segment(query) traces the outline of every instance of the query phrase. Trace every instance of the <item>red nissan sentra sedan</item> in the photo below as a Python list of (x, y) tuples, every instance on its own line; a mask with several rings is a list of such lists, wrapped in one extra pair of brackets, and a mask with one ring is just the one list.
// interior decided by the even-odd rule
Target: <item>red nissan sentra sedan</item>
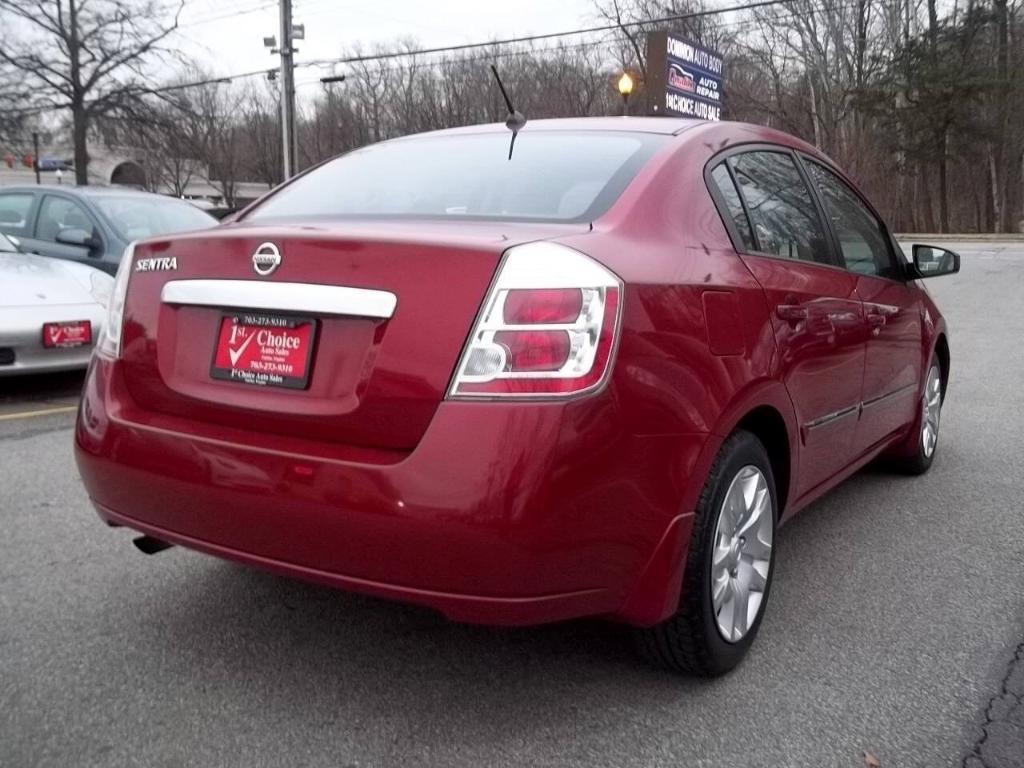
[(597, 614), (635, 625), (644, 655), (668, 668), (710, 676), (734, 667), (754, 639), (769, 595), (777, 525), (880, 454), (907, 472), (924, 473), (933, 460), (950, 361), (946, 324), (918, 279), (958, 271), (957, 254), (919, 245), (909, 263), (876, 213), (841, 171), (812, 147), (783, 133), (748, 125), (653, 118), (534, 121), (520, 132), (509, 158), (511, 134), (500, 124), (437, 132), (369, 146), (311, 169), (217, 229), (138, 242), (121, 264), (108, 322), (88, 375), (76, 430), (77, 460), (89, 494), (104, 521), (138, 530), (144, 552), (175, 544), (331, 586), (430, 606), (459, 621), (525, 625)]

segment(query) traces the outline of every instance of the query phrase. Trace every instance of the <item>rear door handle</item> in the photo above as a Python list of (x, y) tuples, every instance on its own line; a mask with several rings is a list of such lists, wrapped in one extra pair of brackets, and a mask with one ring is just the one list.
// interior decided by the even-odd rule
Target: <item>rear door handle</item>
[(782, 319), (791, 322), (798, 322), (808, 319), (808, 311), (806, 307), (798, 305), (781, 304), (776, 306), (776, 313)]

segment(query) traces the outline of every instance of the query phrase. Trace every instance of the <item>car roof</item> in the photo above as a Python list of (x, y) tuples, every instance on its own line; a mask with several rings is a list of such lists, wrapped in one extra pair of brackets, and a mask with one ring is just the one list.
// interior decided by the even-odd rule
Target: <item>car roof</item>
[[(530, 120), (520, 132), (573, 132), (641, 133), (669, 136), (684, 135), (682, 140), (709, 142), (721, 148), (741, 144), (761, 142), (780, 145), (805, 152), (834, 164), (830, 159), (813, 146), (790, 134), (760, 125), (731, 121), (710, 121), (664, 116), (635, 117), (620, 116), (616, 117), (589, 117), (544, 119)], [(399, 142), (410, 139), (433, 137), (499, 133), (509, 133), (505, 123), (489, 123), (423, 132), (394, 138), (388, 141)]]
[[(529, 120), (521, 132), (538, 131), (592, 131), (650, 133), (666, 135), (674, 135), (704, 122), (699, 120), (667, 117), (583, 117), (579, 118), (557, 118)], [(504, 123), (490, 123), (444, 129), (416, 134), (404, 138), (415, 136), (437, 136), (479, 133), (497, 133), (509, 131)]]
[(0, 194), (14, 192), (53, 192), (88, 198), (109, 196), (170, 199), (174, 201), (178, 198), (137, 190), (129, 187), (113, 186), (83, 186), (43, 184), (45, 185), (22, 185), (0, 186)]

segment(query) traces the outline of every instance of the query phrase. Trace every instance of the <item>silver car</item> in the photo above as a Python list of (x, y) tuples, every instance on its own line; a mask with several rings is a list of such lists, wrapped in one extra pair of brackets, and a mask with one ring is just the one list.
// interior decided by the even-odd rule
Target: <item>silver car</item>
[(18, 374), (79, 369), (87, 367), (92, 351), (101, 331), (114, 280), (103, 271), (82, 264), (21, 252), (17, 241), (0, 233), (0, 377)]
[(0, 232), (19, 239), (23, 251), (70, 260), (99, 268), (114, 276), (126, 247), (131, 241), (161, 235), (207, 228), (217, 225), (217, 220), (189, 203), (174, 198), (117, 187), (44, 186), (12, 186), (0, 188)]

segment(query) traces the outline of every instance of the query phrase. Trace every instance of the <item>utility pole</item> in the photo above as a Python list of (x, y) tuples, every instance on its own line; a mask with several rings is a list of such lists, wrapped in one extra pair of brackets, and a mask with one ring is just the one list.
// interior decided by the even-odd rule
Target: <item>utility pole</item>
[(39, 159), (39, 135), (37, 131), (32, 132), (33, 144), (33, 164), (35, 173), (36, 185), (41, 185)]
[(280, 67), (281, 95), (282, 152), (283, 176), (286, 182), (296, 171), (294, 62), (292, 12), (292, 0), (280, 0), (280, 32), (281, 40), (280, 51), (281, 63)]

